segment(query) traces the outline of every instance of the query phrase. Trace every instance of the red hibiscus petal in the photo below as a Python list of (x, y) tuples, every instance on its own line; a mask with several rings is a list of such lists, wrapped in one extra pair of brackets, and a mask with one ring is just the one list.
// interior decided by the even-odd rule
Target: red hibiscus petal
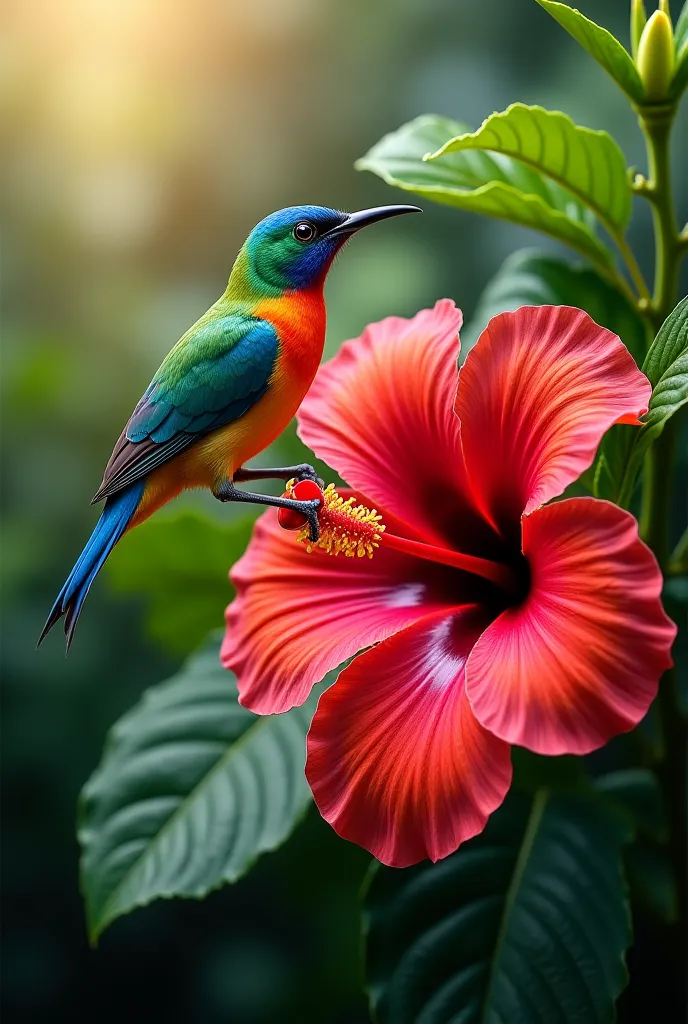
[(672, 664), (670, 650), (677, 629), (664, 612), (660, 599), (662, 577), (653, 555), (638, 537), (636, 521), (630, 514), (607, 502), (587, 497), (558, 502), (523, 518), (523, 550), (531, 569), (531, 591), (522, 605), (506, 611), (490, 625), (475, 646), (468, 660), (466, 690), (477, 719), (496, 736), (543, 754), (585, 754), (639, 723), (656, 695), (659, 677)]
[(475, 609), (456, 616), (432, 615), (355, 659), (321, 698), (309, 732), (306, 774), (320, 812), (340, 835), (364, 847), (382, 862), (395, 867), (408, 866), (426, 858), (435, 861), (453, 852), (460, 844), (482, 830), (489, 815), (501, 804), (510, 785), (511, 773), (509, 747), (486, 731), (475, 719), (464, 693), (464, 669), (466, 656), (485, 623)]
[(230, 573), (238, 594), (226, 611), (226, 631), (221, 653), (222, 665), (236, 672), (241, 703), (258, 714), (280, 713), (305, 702), (313, 685), (331, 670), (362, 649), (393, 634), (434, 609), (459, 605), (457, 581), (461, 573), (395, 551), (377, 550), (373, 559), (331, 556), (317, 550), (309, 554), (296, 538), (279, 527), (274, 509), (260, 517), (246, 552)]
[(457, 520), (461, 520), (464, 537), (470, 520), (478, 520), (476, 529), (486, 530), (474, 511), (469, 509), (457, 419), (453, 411), (457, 383), (458, 333), (463, 316), (451, 300), (440, 300), (432, 310), (423, 310), (410, 320), (393, 316), (367, 327), (360, 338), (345, 343), (334, 358), (322, 366), (298, 413), (299, 436), (322, 459), (339, 472), (352, 488), (365, 492), (372, 501), (405, 520), (421, 539), (444, 543), (457, 541)]
[(596, 324), (585, 312), (569, 307), (525, 307), (493, 317), (467, 358), (460, 375), (456, 404), (466, 465), (480, 509), (497, 526), (515, 529), (520, 514), (529, 512), (558, 495), (591, 464), (602, 436), (615, 422), (638, 423), (637, 416), (646, 411), (652, 387), (617, 336)]

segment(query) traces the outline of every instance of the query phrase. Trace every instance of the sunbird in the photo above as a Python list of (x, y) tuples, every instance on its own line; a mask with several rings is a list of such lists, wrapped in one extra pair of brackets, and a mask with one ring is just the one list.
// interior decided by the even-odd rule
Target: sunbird
[(275, 468), (248, 468), (244, 464), (271, 444), (291, 421), (314, 379), (323, 353), (326, 319), (323, 285), (336, 254), (354, 233), (366, 226), (394, 216), (419, 211), (417, 207), (401, 205), (385, 206), (349, 214), (323, 207), (306, 205), (287, 208), (268, 215), (252, 230), (236, 258), (224, 294), (177, 342), (160, 366), (117, 441), (93, 502), (106, 501), (99, 521), (55, 601), (39, 639), (39, 644), (63, 615), (67, 651), (89, 588), (118, 540), (185, 489), (207, 487), (218, 500), (246, 502), (292, 509), (305, 515), (313, 541), (318, 537), (317, 499), (305, 501), (238, 490), (235, 483), (260, 479), (316, 479), (310, 465)]

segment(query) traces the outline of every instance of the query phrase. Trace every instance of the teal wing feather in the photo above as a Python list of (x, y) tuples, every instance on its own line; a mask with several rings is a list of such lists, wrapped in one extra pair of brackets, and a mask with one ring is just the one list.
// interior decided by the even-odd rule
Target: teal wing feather
[(278, 354), (279, 340), (274, 326), (264, 320), (236, 315), (212, 321), (185, 336), (166, 357), (137, 406), (113, 451), (94, 502), (110, 496), (151, 472), (186, 449), (201, 437), (240, 418), (262, 397), (268, 389)]

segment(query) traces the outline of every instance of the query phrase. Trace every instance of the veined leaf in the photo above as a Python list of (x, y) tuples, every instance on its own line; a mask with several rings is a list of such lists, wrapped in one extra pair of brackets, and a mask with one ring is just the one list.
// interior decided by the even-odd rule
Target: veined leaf
[(466, 126), (445, 117), (424, 115), (386, 136), (355, 164), (358, 170), (370, 170), (390, 184), (432, 200), (476, 213), (503, 219), (546, 233), (569, 245), (603, 268), (612, 266), (612, 255), (594, 233), (595, 218), (565, 189), (547, 177), (509, 156), (472, 151), (450, 153), (431, 161), (422, 160), (427, 153), (437, 151), (449, 139), (466, 133)]
[(622, 872), (622, 848), (631, 836), (630, 826), (597, 804), (595, 796), (541, 791), (530, 797), (512, 790), (504, 805), (490, 819), (485, 831), (442, 862), (401, 870), (378, 867), (371, 880), (365, 902), (366, 968), (371, 1004), (380, 1024), (444, 1024), (449, 1020), (467, 1024), (504, 1021), (510, 1024), (571, 1024), (582, 1021), (611, 1022), (614, 1018), (614, 1003), (628, 979), (623, 955), (630, 941), (630, 918)]
[(678, 304), (660, 328), (648, 352), (642, 368), (654, 386), (658, 386), (663, 377), (686, 351), (688, 347), (688, 297), (684, 297)]
[(614, 501), (626, 509), (629, 505), (643, 458), (650, 445), (661, 435), (666, 423), (688, 400), (688, 296), (680, 302), (661, 327), (642, 366), (654, 387), (643, 425), (639, 428), (616, 426), (605, 437), (602, 443), (601, 452), (604, 463), (600, 486), (596, 488), (596, 494)]
[(244, 551), (250, 537), (253, 519), (244, 516), (225, 525), (194, 512), (186, 511), (174, 515), (152, 518), (124, 537), (107, 562), (108, 577), (117, 591), (141, 593), (146, 601), (145, 621), (149, 634), (166, 648), (176, 653), (185, 654), (194, 649), (212, 629), (221, 626), (225, 608), (235, 593), (228, 579), (229, 569)]
[(472, 320), (461, 330), (462, 360), (475, 343), (491, 317), (501, 312), (515, 310), (524, 305), (569, 305), (585, 310), (595, 322), (617, 334), (626, 345), (638, 363), (642, 363), (646, 349), (644, 324), (625, 296), (597, 272), (588, 266), (532, 249), (524, 249), (510, 255), (482, 293)]
[(541, 107), (515, 103), (501, 113), (495, 113), (488, 117), (476, 132), (462, 134), (445, 143), (438, 151), (426, 157), (431, 161), (449, 153), (471, 150), (485, 150), (505, 154), (543, 173), (567, 189), (613, 229), (623, 230), (631, 217), (632, 195), (624, 156), (619, 146), (607, 132), (593, 130), (577, 125), (566, 114), (546, 110)]
[(631, 451), (635, 445), (640, 427), (624, 424), (618, 424), (611, 427), (602, 439), (593, 468), (594, 479), (593, 484), (593, 492), (596, 497), (622, 504), (625, 509), (630, 508), (636, 489), (638, 464), (632, 480), (627, 481), (622, 501), (622, 488)]
[(314, 694), (304, 706), (276, 716), (257, 716), (238, 704), (236, 681), (219, 663), (219, 636), (214, 636), (173, 678), (148, 690), (139, 703), (112, 728), (102, 762), (84, 788), (80, 801), (79, 838), (82, 846), (81, 877), (90, 934), (93, 940), (116, 918), (161, 897), (201, 897), (246, 873), (259, 855), (282, 844), (300, 821), (312, 797), (304, 776), (305, 738), (318, 696)]
[(634, 102), (641, 103), (644, 97), (644, 91), (639, 74), (630, 54), (610, 32), (587, 18), (576, 9), (554, 0), (536, 0), (595, 60), (596, 60), (628, 95)]

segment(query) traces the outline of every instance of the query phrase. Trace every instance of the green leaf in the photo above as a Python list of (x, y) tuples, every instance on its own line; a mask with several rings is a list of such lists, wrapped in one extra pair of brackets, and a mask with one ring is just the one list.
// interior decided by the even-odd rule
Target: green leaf
[(540, 173), (507, 156), (476, 151), (450, 153), (431, 161), (422, 160), (427, 153), (438, 151), (447, 140), (468, 132), (466, 126), (441, 116), (424, 115), (381, 139), (356, 165), (356, 169), (372, 171), (390, 184), (432, 200), (476, 213), (503, 219), (550, 235), (575, 249), (604, 269), (612, 266), (612, 255), (594, 233), (594, 216), (564, 188)]
[(661, 434), (667, 422), (688, 400), (688, 296), (680, 302), (662, 325), (644, 361), (642, 368), (654, 386), (647, 413), (640, 428), (615, 427), (604, 440), (602, 449), (606, 462), (605, 486), (600, 489), (599, 496), (609, 498), (625, 508), (629, 506), (643, 458), (646, 452)]
[(685, 89), (688, 84), (688, 2), (685, 2), (675, 28), (675, 70), (671, 85), (670, 94), (672, 98), (677, 99)]
[[(618, 424), (611, 427), (602, 439), (594, 465), (594, 477), (593, 492), (595, 496), (618, 504), (622, 502), (622, 490), (629, 458), (638, 437), (640, 427), (624, 424)], [(623, 508), (630, 508), (637, 486), (637, 471), (632, 481), (628, 480), (627, 489), (623, 498)]]
[(250, 537), (253, 522), (252, 518), (242, 518), (225, 525), (193, 512), (185, 511), (172, 516), (152, 518), (124, 537), (107, 562), (108, 577), (116, 590), (123, 592), (135, 592), (144, 595), (146, 607), (146, 627), (152, 637), (171, 652), (184, 654), (194, 649), (211, 629), (222, 625), (225, 608), (235, 593), (227, 577), (229, 570), (244, 551)]
[(576, 9), (552, 0), (536, 0), (595, 60), (596, 60), (628, 95), (635, 103), (641, 103), (645, 95), (638, 71), (630, 54), (610, 32), (587, 18)]
[(473, 317), (461, 333), (462, 357), (471, 349), (493, 315), (518, 308), (523, 305), (568, 305), (583, 309), (598, 323), (620, 336), (639, 364), (645, 355), (645, 328), (641, 319), (623, 294), (592, 268), (531, 249), (524, 249), (511, 254), (483, 292)]
[(655, 388), (661, 381), (688, 349), (688, 296), (681, 300), (660, 328), (648, 352), (642, 368)]
[(425, 1024), (505, 1022), (509, 1024), (542, 1024), (614, 1020), (614, 1002), (628, 980), (624, 955), (630, 941), (630, 920), (622, 874), (621, 849), (629, 837), (628, 827), (589, 797), (540, 791), (531, 799), (512, 790), (504, 805), (490, 819), (485, 831), (444, 861), (403, 870), (379, 868), (372, 877), (365, 903), (366, 967), (371, 1003), (380, 1024)]
[(623, 231), (630, 218), (632, 207), (632, 194), (624, 156), (619, 146), (607, 132), (593, 130), (577, 125), (565, 114), (514, 102), (506, 111), (490, 115), (476, 132), (462, 134), (452, 139), (427, 159), (433, 160), (449, 153), (471, 150), (487, 150), (511, 157), (546, 175), (568, 190), (613, 230)]
[(235, 677), (219, 665), (219, 636), (214, 636), (170, 679), (148, 690), (140, 702), (111, 729), (103, 760), (81, 792), (78, 835), (82, 846), (81, 877), (90, 936), (94, 941), (113, 920), (160, 897), (200, 897), (246, 873), (259, 855), (282, 845), (301, 819), (311, 800), (304, 773), (306, 735), (318, 695), (314, 694), (304, 706), (276, 716), (257, 716), (238, 704)]

